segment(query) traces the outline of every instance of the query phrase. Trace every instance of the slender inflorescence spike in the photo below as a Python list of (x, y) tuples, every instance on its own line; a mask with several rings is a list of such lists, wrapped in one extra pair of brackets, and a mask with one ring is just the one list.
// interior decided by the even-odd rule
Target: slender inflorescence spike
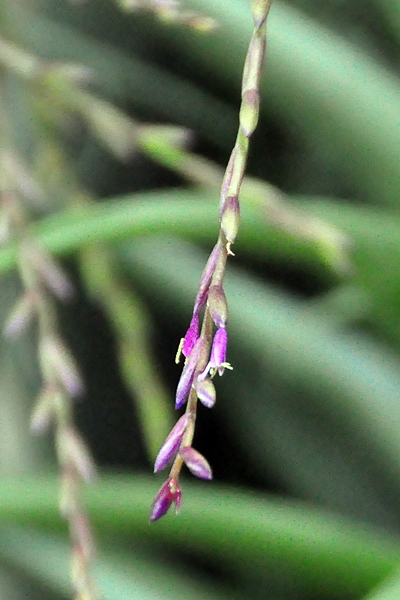
[[(227, 259), (232, 254), (231, 247), (235, 241), (238, 233), (240, 213), (239, 197), (246, 166), (250, 138), (257, 125), (259, 114), (259, 87), (265, 52), (266, 21), (270, 7), (270, 0), (252, 0), (254, 28), (245, 61), (242, 83), (242, 97), (237, 138), (226, 169), (221, 188), (219, 215), (220, 221), (220, 233), (202, 274), (189, 327), (178, 351), (178, 359), (181, 350), (186, 359), (176, 393), (176, 408), (180, 408), (186, 403), (185, 415), (181, 417), (167, 438), (156, 459), (155, 472), (163, 468), (175, 456), (169, 477), (158, 492), (151, 509), (150, 522), (155, 521), (162, 517), (174, 502), (178, 512), (181, 502), (181, 491), (178, 480), (183, 463), (195, 476), (205, 479), (212, 479), (212, 470), (206, 459), (192, 447), (198, 399), (207, 408), (214, 407), (216, 394), (212, 379), (216, 373), (221, 375), (232, 366), (226, 361), (228, 339), (227, 328), (228, 314), (228, 305), (223, 285)], [(200, 328), (200, 316), (203, 312), (203, 320)]]

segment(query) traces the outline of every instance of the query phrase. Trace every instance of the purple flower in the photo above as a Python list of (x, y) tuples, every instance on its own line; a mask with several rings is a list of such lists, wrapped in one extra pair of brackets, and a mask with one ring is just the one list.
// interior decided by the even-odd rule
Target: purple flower
[(198, 314), (194, 314), (191, 321), (190, 325), (187, 331), (183, 342), (182, 349), (182, 354), (187, 358), (191, 353), (195, 344), (199, 337), (199, 318)]
[(170, 477), (163, 485), (160, 489), (151, 507), (150, 516), (150, 523), (157, 521), (159, 519), (166, 514), (172, 504), (175, 503), (176, 511), (176, 515), (179, 512), (181, 504), (181, 489), (176, 479)]
[(186, 465), (193, 474), (198, 477), (204, 479), (211, 480), (213, 476), (211, 468), (207, 460), (197, 451), (191, 447), (187, 446), (181, 448), (179, 453), (181, 457), (184, 461)]
[(195, 372), (203, 343), (202, 338), (199, 338), (196, 342), (190, 355), (187, 359), (185, 364), (177, 387), (175, 407), (177, 409), (181, 408), (186, 401), (192, 386)]
[(211, 352), (210, 359), (204, 371), (198, 377), (198, 381), (203, 381), (210, 372), (211, 377), (218, 371), (220, 377), (224, 372), (225, 368), (231, 369), (230, 364), (226, 362), (226, 355), (228, 338), (227, 333), (225, 328), (221, 327), (216, 332), (213, 341)]
[(154, 467), (154, 472), (157, 472), (164, 468), (176, 453), (180, 445), (187, 426), (188, 416), (184, 413), (180, 418), (175, 425), (166, 439), (157, 456)]

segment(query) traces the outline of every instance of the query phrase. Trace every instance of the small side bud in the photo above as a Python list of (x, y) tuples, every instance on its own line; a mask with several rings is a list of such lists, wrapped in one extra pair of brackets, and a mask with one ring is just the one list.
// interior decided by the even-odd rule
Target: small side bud
[(44, 372), (49, 374), (49, 380), (56, 376), (67, 392), (73, 397), (80, 396), (83, 392), (83, 383), (74, 360), (70, 352), (61, 339), (55, 336), (44, 336), (40, 342), (39, 347), (39, 352), (43, 367)]
[(193, 474), (198, 477), (207, 480), (211, 480), (213, 476), (211, 468), (207, 460), (197, 451), (191, 447), (187, 446), (181, 448), (179, 453), (186, 465)]
[(259, 94), (257, 89), (248, 89), (243, 94), (239, 117), (240, 125), (245, 136), (250, 137), (256, 128), (257, 126), (259, 115)]
[(208, 298), (208, 305), (210, 310), (211, 316), (216, 326), (220, 328), (225, 327), (227, 322), (228, 316), (228, 309), (226, 297), (223, 289), (222, 285), (214, 285), (210, 287)]
[(196, 382), (195, 387), (198, 399), (204, 406), (208, 408), (212, 408), (216, 401), (216, 391), (214, 386), (210, 378), (207, 378)]
[(7, 337), (13, 337), (19, 335), (30, 323), (35, 314), (36, 308), (33, 293), (27, 292), (18, 300), (7, 320), (2, 333)]
[(73, 294), (73, 288), (62, 268), (50, 254), (33, 240), (28, 239), (24, 241), (23, 247), (21, 250), (23, 258), (35, 271), (51, 291), (61, 300), (69, 299)]
[(221, 219), (221, 227), (223, 231), (227, 241), (230, 245), (234, 243), (236, 239), (239, 227), (240, 215), (240, 210), (238, 198), (235, 194), (235, 196), (229, 196), (226, 200), (223, 207)]
[(156, 458), (154, 468), (154, 472), (157, 472), (163, 469), (177, 452), (180, 445), (187, 426), (188, 419), (188, 415), (184, 413), (180, 418), (166, 439)]
[(80, 475), (85, 481), (90, 482), (94, 480), (96, 472), (94, 462), (86, 445), (79, 434), (72, 427), (68, 426), (59, 429), (56, 437), (57, 449), (60, 462), (63, 465), (71, 465)]
[(47, 385), (39, 395), (32, 413), (30, 423), (30, 431), (35, 434), (44, 432), (49, 426), (54, 416), (55, 410), (55, 399), (58, 391), (55, 385)]
[(155, 522), (167, 513), (172, 504), (175, 503), (176, 510), (176, 514), (178, 514), (181, 506), (181, 489), (176, 479), (170, 477), (162, 486), (157, 494), (150, 511), (150, 523)]

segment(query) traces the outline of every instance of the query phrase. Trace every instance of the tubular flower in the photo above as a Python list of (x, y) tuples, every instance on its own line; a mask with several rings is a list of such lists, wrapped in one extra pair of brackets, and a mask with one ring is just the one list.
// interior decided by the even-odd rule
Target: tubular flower
[(226, 357), (228, 338), (226, 328), (220, 327), (215, 334), (211, 351), (210, 359), (204, 371), (198, 376), (198, 380), (201, 381), (205, 379), (209, 373), (213, 377), (218, 370), (220, 377), (224, 372), (225, 368), (232, 369), (231, 365), (226, 361)]

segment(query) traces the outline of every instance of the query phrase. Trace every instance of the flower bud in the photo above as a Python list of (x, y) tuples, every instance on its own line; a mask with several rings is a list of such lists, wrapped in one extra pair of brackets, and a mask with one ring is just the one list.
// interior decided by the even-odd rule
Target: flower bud
[(242, 101), (239, 118), (240, 120), (240, 126), (245, 136), (250, 137), (256, 128), (259, 116), (259, 95), (258, 90), (253, 88), (254, 89), (247, 89), (242, 96)]
[(182, 348), (182, 354), (186, 357), (188, 357), (192, 351), (195, 344), (198, 339), (199, 335), (199, 319), (198, 314), (194, 314), (191, 321), (189, 328), (186, 333), (183, 343)]
[(157, 456), (154, 467), (154, 472), (157, 472), (163, 469), (177, 452), (186, 429), (188, 418), (187, 414), (183, 414), (177, 422), (166, 439)]
[(49, 384), (40, 393), (33, 410), (30, 422), (30, 428), (33, 433), (42, 433), (47, 429), (54, 417), (55, 409), (56, 396), (60, 393), (56, 386)]
[(28, 325), (31, 321), (35, 314), (36, 309), (34, 295), (28, 292), (23, 295), (17, 302), (12, 311), (5, 325), (3, 332), (6, 337), (11, 337), (19, 335)]
[(179, 512), (181, 504), (181, 489), (176, 479), (171, 477), (162, 486), (157, 494), (150, 511), (150, 523), (154, 522), (166, 514), (172, 504), (175, 503), (176, 509), (176, 515)]
[(229, 244), (233, 244), (235, 241), (238, 232), (240, 216), (240, 210), (239, 203), (237, 195), (233, 195), (235, 196), (230, 196), (226, 199), (222, 209), (221, 222), (221, 227)]
[(211, 316), (214, 322), (218, 328), (225, 327), (227, 322), (228, 314), (228, 308), (225, 294), (222, 285), (214, 285), (210, 287), (208, 298), (208, 305), (210, 310)]
[(196, 393), (199, 400), (205, 407), (210, 408), (214, 406), (216, 399), (216, 391), (214, 386), (210, 378), (206, 378), (202, 380), (198, 380), (195, 384)]
[(197, 364), (203, 344), (202, 338), (199, 338), (195, 344), (191, 353), (187, 359), (181, 374), (181, 376), (177, 387), (175, 407), (177, 409), (181, 408), (186, 401), (191, 389)]
[(211, 468), (207, 460), (197, 451), (191, 447), (187, 446), (181, 448), (179, 453), (181, 457), (184, 461), (186, 465), (193, 474), (198, 477), (204, 479), (211, 480), (213, 476)]
[(204, 305), (206, 301), (208, 292), (211, 282), (218, 260), (219, 256), (221, 252), (221, 246), (218, 242), (214, 247), (209, 257), (201, 277), (200, 283), (195, 302), (194, 309), (194, 314), (198, 314), (201, 309)]
[(61, 300), (70, 299), (73, 295), (73, 288), (67, 276), (62, 268), (49, 252), (34, 241), (30, 239), (25, 239), (21, 251), (21, 259), (25, 262), (35, 271), (50, 290)]
[(226, 362), (226, 354), (228, 338), (227, 333), (225, 328), (221, 327), (216, 331), (214, 338), (211, 351), (210, 359), (205, 369), (198, 377), (198, 381), (201, 382), (205, 380), (208, 374), (214, 376), (217, 370), (220, 376), (224, 373), (225, 368), (232, 369), (231, 365)]
[(79, 373), (74, 359), (68, 349), (60, 338), (56, 336), (49, 335), (42, 338), (39, 344), (39, 352), (43, 370), (49, 379), (53, 381), (55, 376), (59, 382), (61, 382), (67, 392), (73, 397), (83, 394), (83, 383)]
[(83, 480), (90, 482), (95, 479), (96, 469), (90, 452), (85, 443), (77, 431), (72, 426), (66, 426), (58, 429), (56, 437), (57, 452), (61, 466), (70, 465), (79, 473)]

